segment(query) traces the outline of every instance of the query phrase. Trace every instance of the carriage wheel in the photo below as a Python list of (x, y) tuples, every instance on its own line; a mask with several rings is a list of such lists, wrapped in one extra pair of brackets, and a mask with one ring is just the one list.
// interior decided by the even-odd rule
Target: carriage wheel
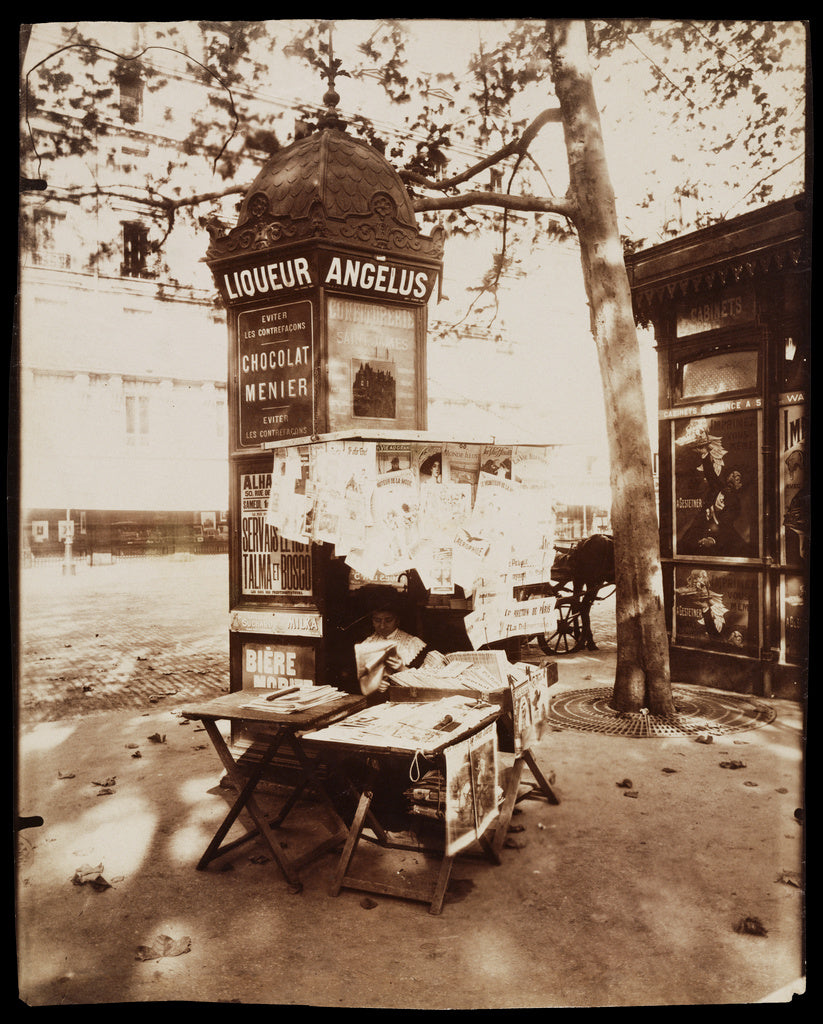
[(538, 634), (537, 638), (538, 644), (546, 654), (554, 654), (567, 653), (576, 647), (580, 634), (580, 619), (579, 614), (572, 611), (570, 602), (562, 601), (557, 606), (559, 612), (556, 631), (551, 634)]

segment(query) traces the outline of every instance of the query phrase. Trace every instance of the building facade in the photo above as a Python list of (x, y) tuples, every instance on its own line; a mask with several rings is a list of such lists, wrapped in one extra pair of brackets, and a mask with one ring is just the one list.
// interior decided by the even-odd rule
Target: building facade
[[(139, 25), (104, 25), (105, 38), (94, 42), (45, 23), (33, 26), (23, 63), (17, 360), (19, 407), (19, 545), (23, 562), (63, 555), (68, 532), (75, 557), (91, 559), (134, 553), (215, 550), (225, 546), (227, 483), (225, 316), (201, 261), (209, 238), (191, 218), (170, 221), (156, 195), (177, 195), (173, 182), (163, 180), (182, 143), (167, 115), (169, 103), (194, 109), (207, 90), (185, 62), (151, 46)], [(188, 189), (210, 179), (206, 148), (189, 156), (186, 174)], [(127, 66), (116, 56), (144, 50), (144, 57)]]

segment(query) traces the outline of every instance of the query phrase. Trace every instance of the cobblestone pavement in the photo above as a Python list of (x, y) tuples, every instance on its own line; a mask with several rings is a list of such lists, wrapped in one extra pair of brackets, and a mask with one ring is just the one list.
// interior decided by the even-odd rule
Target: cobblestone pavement
[(19, 709), (21, 723), (53, 721), (97, 712), (150, 706), (168, 699), (213, 697), (229, 687), (228, 636), (228, 556), (215, 554), (182, 561), (162, 558), (123, 560), (115, 564), (90, 567), (78, 563), (75, 575), (63, 575), (61, 565), (24, 569), (19, 576), (20, 620), (18, 653)]
[[(63, 575), (61, 564), (24, 569), (20, 577), (20, 636), (18, 648), (19, 710), (21, 724), (55, 721), (97, 712), (136, 708), (215, 696), (229, 687), (228, 555), (213, 555), (181, 560), (162, 558), (122, 560), (114, 565), (90, 566), (78, 563), (75, 575)], [(593, 632), (604, 655), (615, 650), (614, 597), (596, 603), (592, 611)], [(557, 656), (560, 663), (597, 658), (587, 653)]]

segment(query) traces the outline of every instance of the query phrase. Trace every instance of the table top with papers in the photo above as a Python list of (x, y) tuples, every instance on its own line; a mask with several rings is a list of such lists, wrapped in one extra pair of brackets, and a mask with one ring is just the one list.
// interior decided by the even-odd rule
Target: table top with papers
[(361, 695), (354, 695), (330, 686), (314, 686), (285, 690), (254, 688), (242, 689), (180, 710), (185, 718), (201, 720), (229, 720), (265, 724), (293, 726), (297, 730), (315, 728), (324, 723), (360, 710), (366, 706), (366, 698)]
[(500, 707), (478, 698), (459, 695), (446, 697), (436, 701), (379, 704), (351, 714), (343, 719), (305, 735), (303, 740), (307, 745), (326, 744), (352, 749), (404, 753), (436, 754), (455, 742), (472, 734), (498, 718), (501, 713)]

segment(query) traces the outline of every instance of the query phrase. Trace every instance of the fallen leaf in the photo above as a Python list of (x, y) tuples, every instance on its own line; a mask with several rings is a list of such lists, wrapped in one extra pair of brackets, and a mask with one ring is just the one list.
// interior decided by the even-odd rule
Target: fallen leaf
[(373, 909), (378, 906), (376, 901), (368, 897), (364, 897), (364, 898), (360, 900), (360, 906), (364, 909), (369, 910)]
[(631, 779), (626, 778), (621, 781), (616, 783), (618, 787), (626, 789), (632, 789), (633, 785)]
[(140, 750), (136, 750), (131, 756), (132, 758), (137, 759), (142, 758), (142, 754)]
[(160, 744), (165, 743), (166, 738), (164, 734), (155, 733), (148, 737), (148, 741)]
[(59, 770), (58, 769), (57, 776), (60, 779), (70, 779), (75, 777), (75, 772)]
[(125, 745), (127, 750), (128, 749), (136, 749), (139, 745), (140, 744), (134, 743), (130, 743)]
[(790, 885), (799, 888), (801, 887), (800, 874), (799, 872), (794, 872), (784, 871), (777, 877), (776, 881), (780, 883)]
[(639, 794), (637, 790), (628, 790), (623, 793), (623, 797), (638, 798)]
[(158, 959), (164, 957), (173, 957), (188, 953), (191, 949), (191, 938), (187, 935), (176, 941), (168, 935), (158, 935), (153, 946), (138, 946), (136, 958), (144, 961)]
[(106, 787), (111, 787), (116, 785), (116, 777), (109, 777), (102, 781), (92, 780), (92, 784), (97, 786)]
[(741, 919), (734, 925), (734, 930), (739, 934), (748, 934), (760, 936), (765, 936), (769, 933), (762, 923), (757, 917), (746, 917)]
[(105, 787), (98, 789), (97, 794), (98, 797), (106, 795), (111, 795), (115, 793), (115, 789), (108, 787)]
[(677, 773), (678, 770), (673, 768), (667, 767), (663, 767), (661, 771), (668, 774)]
[(112, 886), (102, 876), (103, 865), (101, 864), (95, 867), (84, 865), (77, 869), (72, 879), (72, 883), (76, 885), (88, 884), (96, 891), (102, 891)]
[(720, 762), (719, 765), (721, 768), (732, 769), (738, 769), (745, 768), (746, 766), (745, 762), (740, 761), (736, 760)]
[(756, 782), (747, 780), (743, 783), (745, 786), (752, 787), (757, 787), (758, 785)]
[(704, 744), (711, 744), (713, 741), (713, 736), (709, 734), (705, 733), (700, 733), (695, 737), (695, 741)]

